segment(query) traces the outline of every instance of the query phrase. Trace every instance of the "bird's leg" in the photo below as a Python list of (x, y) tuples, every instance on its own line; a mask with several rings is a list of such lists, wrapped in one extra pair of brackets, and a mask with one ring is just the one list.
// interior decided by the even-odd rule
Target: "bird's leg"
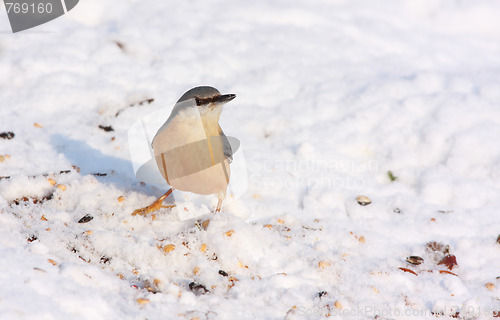
[(222, 201), (223, 203), (223, 198), (219, 198), (218, 203), (216, 208), (215, 213), (217, 213), (221, 211)]
[(160, 209), (161, 208), (171, 208), (175, 207), (175, 205), (165, 206), (162, 205), (163, 201), (173, 192), (173, 188), (169, 188), (171, 189), (168, 191), (163, 195), (155, 201), (155, 202), (148, 206), (140, 209), (135, 210), (132, 214), (133, 216), (136, 215), (140, 215), (145, 216), (149, 213), (153, 212)]

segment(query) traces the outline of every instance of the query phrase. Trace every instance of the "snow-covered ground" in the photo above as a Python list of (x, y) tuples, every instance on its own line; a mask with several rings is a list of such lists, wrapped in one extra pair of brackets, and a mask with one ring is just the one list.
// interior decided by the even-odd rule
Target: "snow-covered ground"
[[(316, 319), (330, 316), (336, 319), (432, 319), (438, 318), (487, 319), (500, 315), (500, 185), (500, 2), (496, 0), (266, 1), (140, 1), (82, 0), (69, 14), (32, 30), (11, 35), (5, 11), (0, 9), (0, 178), (0, 196), (0, 319)], [(166, 190), (136, 180), (129, 157), (128, 130), (138, 119), (163, 108), (171, 108), (183, 92), (197, 85), (211, 85), (238, 96), (224, 110), (220, 122), (226, 134), (240, 139), (247, 170), (248, 189), (219, 214), (188, 220), (165, 208), (149, 217), (131, 216), (133, 210), (149, 204)], [(419, 266), (406, 262), (410, 255), (425, 259)], [(373, 202), (363, 207), (355, 200), (361, 194)], [(111, 126), (114, 131), (105, 131), (98, 126)], [(78, 223), (87, 214), (94, 219)]]

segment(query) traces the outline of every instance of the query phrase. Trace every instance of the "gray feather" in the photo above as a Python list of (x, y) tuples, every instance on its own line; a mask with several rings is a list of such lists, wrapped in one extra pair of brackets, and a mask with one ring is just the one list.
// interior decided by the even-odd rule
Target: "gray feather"
[(220, 133), (223, 145), (223, 150), (225, 158), (227, 159), (229, 163), (231, 163), (233, 159), (233, 153), (232, 148), (227, 137), (219, 126)]

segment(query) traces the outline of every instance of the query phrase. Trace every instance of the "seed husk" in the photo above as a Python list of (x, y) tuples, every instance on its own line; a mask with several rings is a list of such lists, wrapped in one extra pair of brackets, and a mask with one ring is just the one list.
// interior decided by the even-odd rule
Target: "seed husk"
[(81, 218), (78, 222), (79, 223), (87, 223), (91, 221), (92, 219), (93, 221), (93, 216), (89, 215), (91, 214), (87, 214)]
[(411, 264), (415, 265), (419, 265), (423, 263), (424, 261), (424, 259), (418, 256), (410, 256), (406, 258), (406, 261)]
[(361, 195), (357, 197), (356, 196), (356, 200), (360, 206), (366, 206), (372, 203), (372, 200), (365, 196)]

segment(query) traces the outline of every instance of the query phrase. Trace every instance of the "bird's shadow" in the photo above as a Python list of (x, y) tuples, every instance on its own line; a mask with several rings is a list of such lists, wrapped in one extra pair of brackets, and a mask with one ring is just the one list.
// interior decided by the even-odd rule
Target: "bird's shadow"
[(92, 148), (87, 142), (73, 139), (67, 137), (59, 134), (51, 135), (51, 143), (55, 150), (65, 156), (72, 165), (79, 167), (80, 171), (80, 175), (94, 175), (100, 182), (113, 184), (116, 187), (123, 190), (134, 190), (149, 194), (156, 194), (162, 191), (150, 190), (141, 185), (134, 174), (133, 167), (130, 160), (121, 158), (114, 156), (105, 154), (99, 150)]

